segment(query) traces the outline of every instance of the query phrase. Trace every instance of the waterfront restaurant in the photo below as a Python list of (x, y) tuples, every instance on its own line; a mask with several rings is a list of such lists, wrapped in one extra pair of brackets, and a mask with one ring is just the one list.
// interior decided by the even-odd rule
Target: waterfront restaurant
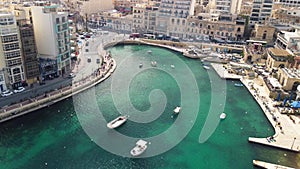
[(267, 50), (267, 54), (266, 69), (269, 71), (273, 71), (271, 70), (276, 69), (280, 67), (286, 67), (288, 64), (288, 57), (292, 55), (291, 54), (285, 50), (281, 49), (272, 48), (268, 48)]
[(286, 91), (292, 91), (296, 92), (297, 88), (300, 83), (300, 71), (296, 69), (292, 69), (282, 68), (280, 69), (279, 69), (277, 73), (278, 73), (278, 78), (279, 82), (282, 86), (282, 90), (283, 89)]

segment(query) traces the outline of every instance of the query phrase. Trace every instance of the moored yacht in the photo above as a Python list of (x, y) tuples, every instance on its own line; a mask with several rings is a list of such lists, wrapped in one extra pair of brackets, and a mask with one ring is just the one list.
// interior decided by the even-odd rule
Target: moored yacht
[(156, 67), (157, 66), (157, 62), (156, 61), (152, 61), (151, 63), (152, 67)]
[(127, 116), (120, 116), (118, 117), (107, 124), (107, 127), (111, 129), (117, 128), (118, 127), (124, 123), (126, 122), (127, 118)]
[(204, 65), (203, 67), (204, 69), (209, 70), (211, 68), (208, 66)]
[(240, 83), (235, 83), (234, 86), (238, 87), (242, 87), (244, 85)]
[(177, 114), (181, 111), (181, 107), (177, 106), (173, 111), (176, 115)]
[(141, 139), (136, 142), (136, 146), (130, 151), (130, 154), (133, 156), (138, 156), (142, 154), (147, 148), (147, 144), (148, 142)]
[(226, 118), (226, 114), (223, 112), (222, 114), (221, 112), (220, 119), (225, 119)]

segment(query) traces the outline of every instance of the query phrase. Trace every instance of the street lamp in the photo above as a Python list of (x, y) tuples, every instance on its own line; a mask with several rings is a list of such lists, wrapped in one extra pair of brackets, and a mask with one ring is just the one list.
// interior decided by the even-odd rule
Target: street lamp
[(292, 144), (291, 148), (292, 150), (295, 142), (296, 138), (295, 136)]

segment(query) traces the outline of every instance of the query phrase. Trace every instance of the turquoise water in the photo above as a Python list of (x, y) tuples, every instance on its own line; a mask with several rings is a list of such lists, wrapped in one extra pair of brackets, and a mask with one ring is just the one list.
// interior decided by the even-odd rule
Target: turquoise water
[[(256, 159), (300, 168), (300, 156), (294, 153), (247, 142), (248, 137), (266, 137), (275, 133), (257, 104), (245, 88), (234, 87), (234, 81), (226, 81), (226, 90), (225, 111), (228, 117), (219, 123), (215, 131), (207, 141), (201, 144), (198, 141), (201, 130), (204, 125), (211, 103), (211, 92), (210, 81), (219, 78), (214, 72), (209, 76), (207, 71), (203, 69), (200, 61), (184, 58), (179, 54), (165, 49), (140, 45), (134, 46), (118, 46), (110, 49), (118, 65), (117, 70), (134, 69), (143, 61), (144, 65), (140, 72), (130, 81), (129, 92), (130, 100), (134, 108), (143, 112), (152, 108), (148, 97), (154, 89), (161, 89), (167, 99), (165, 110), (157, 119), (145, 124), (137, 123), (131, 120), (116, 130), (125, 135), (133, 137), (148, 137), (160, 134), (172, 127), (177, 117), (171, 117), (171, 113), (175, 106), (182, 103), (180, 87), (177, 76), (188, 76), (184, 74), (180, 74), (182, 62), (190, 69), (195, 77), (199, 90), (199, 111), (190, 132), (180, 143), (168, 151), (154, 157), (134, 159), (118, 156), (108, 152), (97, 145), (84, 131), (79, 122), (76, 106), (82, 106), (89, 113), (93, 108), (90, 92), (94, 95), (97, 103), (96, 107), (100, 108), (106, 121), (112, 120), (118, 115), (119, 109), (126, 111), (129, 105), (123, 104), (124, 100), (116, 107), (114, 103), (111, 91), (111, 85), (114, 81), (113, 77), (108, 79), (93, 89), (56, 104), (46, 109), (42, 109), (20, 118), (0, 124), (0, 169), (10, 169), (67, 168), (73, 169), (92, 168), (202, 168), (209, 169), (222, 168), (226, 169), (233, 168), (253, 168), (252, 160)], [(147, 63), (157, 60), (157, 68), (147, 68)], [(156, 148), (154, 143), (149, 145), (145, 154)], [(181, 82), (188, 89), (192, 81)], [(125, 82), (128, 76), (117, 77)], [(171, 75), (162, 70), (177, 72)], [(194, 100), (183, 100), (188, 103), (194, 103)], [(175, 69), (170, 69), (170, 64), (175, 64)], [(127, 62), (123, 62), (126, 57), (132, 58)], [(189, 107), (181, 112), (188, 113)], [(95, 115), (91, 113), (89, 118), (93, 119)], [(74, 106), (73, 103), (80, 103), (84, 104)], [(122, 89), (118, 94), (122, 98)], [(152, 55), (146, 52), (152, 50)], [(154, 100), (161, 101), (153, 96)], [(112, 75), (117, 76), (118, 71)], [(173, 138), (171, 136), (165, 140)]]

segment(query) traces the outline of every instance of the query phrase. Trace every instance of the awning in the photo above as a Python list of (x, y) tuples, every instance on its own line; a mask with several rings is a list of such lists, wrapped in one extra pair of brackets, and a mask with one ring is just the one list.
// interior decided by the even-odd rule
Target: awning
[(277, 79), (275, 78), (269, 78), (269, 80), (271, 84), (274, 88), (278, 88), (276, 87), (280, 88), (281, 86)]
[(300, 108), (300, 101), (294, 101), (291, 105), (291, 107), (296, 108)]

